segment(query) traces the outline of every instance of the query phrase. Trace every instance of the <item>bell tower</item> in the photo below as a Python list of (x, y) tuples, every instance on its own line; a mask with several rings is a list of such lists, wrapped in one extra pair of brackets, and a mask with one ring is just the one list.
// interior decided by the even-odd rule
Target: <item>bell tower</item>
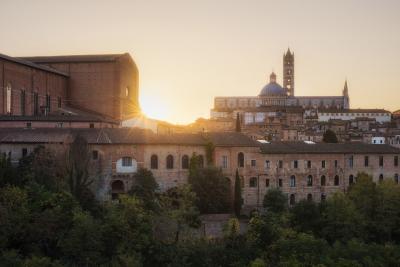
[(283, 87), (288, 90), (287, 91), (289, 96), (294, 96), (294, 53), (291, 52), (289, 48), (288, 48), (287, 52), (283, 54)]

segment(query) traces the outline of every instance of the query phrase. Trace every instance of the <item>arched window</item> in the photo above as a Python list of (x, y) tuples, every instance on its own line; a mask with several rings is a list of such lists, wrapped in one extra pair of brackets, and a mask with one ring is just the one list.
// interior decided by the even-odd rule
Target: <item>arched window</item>
[(295, 194), (290, 194), (289, 203), (292, 207), (293, 204), (294, 206), (296, 201), (295, 198)]
[(325, 201), (326, 199), (326, 195), (325, 194), (321, 194), (321, 201)]
[(168, 155), (166, 159), (166, 168), (169, 169), (173, 169), (174, 167), (174, 159), (172, 155)]
[(158, 169), (158, 156), (156, 155), (152, 155), (151, 158), (151, 169)]
[(351, 175), (349, 177), (349, 185), (352, 185), (354, 182), (354, 177), (355, 176)]
[(337, 174), (334, 178), (334, 184), (335, 186), (339, 186), (340, 182), (339, 176)]
[(251, 177), (249, 181), (249, 187), (257, 187), (257, 177)]
[(383, 180), (383, 174), (380, 174), (379, 177), (379, 182), (382, 182)]
[(312, 194), (308, 194), (307, 197), (307, 201), (312, 201), (313, 199)]
[(198, 160), (199, 168), (203, 168), (204, 166), (204, 159), (203, 155), (199, 155), (198, 158)]
[(182, 169), (189, 169), (189, 159), (188, 155), (183, 155), (182, 158)]
[(296, 178), (293, 174), (290, 178), (290, 187), (295, 187), (296, 185)]
[(396, 184), (399, 184), (399, 174), (396, 173), (394, 176), (394, 180)]
[(313, 179), (312, 175), (309, 175), (307, 178), (307, 186), (312, 186), (313, 184)]
[(320, 183), (321, 181), (321, 186), (325, 186), (326, 184), (326, 177), (327, 176), (323, 175), (321, 177)]
[(244, 167), (244, 155), (241, 151), (239, 154), (238, 152), (238, 167)]

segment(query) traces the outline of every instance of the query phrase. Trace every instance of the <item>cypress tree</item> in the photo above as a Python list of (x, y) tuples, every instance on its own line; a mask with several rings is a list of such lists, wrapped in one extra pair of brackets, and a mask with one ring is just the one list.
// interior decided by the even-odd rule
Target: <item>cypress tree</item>
[(240, 178), (238, 170), (236, 170), (236, 174), (234, 188), (234, 211), (236, 216), (239, 217), (241, 212), (242, 200), (241, 191), (241, 187)]
[(237, 113), (236, 122), (236, 132), (241, 132), (241, 128), (240, 117), (239, 113)]

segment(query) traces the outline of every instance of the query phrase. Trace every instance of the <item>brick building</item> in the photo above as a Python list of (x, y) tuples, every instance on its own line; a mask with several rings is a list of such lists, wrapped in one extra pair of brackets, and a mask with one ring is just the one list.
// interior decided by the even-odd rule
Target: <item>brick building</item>
[[(138, 96), (138, 68), (129, 54), (95, 55), (65, 56), (35, 57), (16, 58), (0, 54), (0, 127), (18, 127), (22, 124), (35, 124), (39, 127), (54, 127), (54, 125), (65, 125), (69, 127), (81, 127), (85, 126), (112, 127), (119, 126), (121, 121), (138, 115), (140, 111)], [(73, 123), (63, 123), (69, 121)]]
[(210, 140), (215, 146), (213, 154), (214, 165), (221, 168), (224, 174), (231, 182), (232, 190), (237, 169), (242, 180), (244, 206), (246, 210), (250, 210), (262, 204), (262, 199), (269, 188), (278, 187), (287, 195), (291, 204), (305, 198), (313, 199), (319, 201), (337, 191), (345, 191), (351, 183), (356, 182), (356, 176), (360, 172), (371, 174), (376, 182), (385, 179), (392, 179), (398, 182), (400, 171), (399, 161), (400, 149), (389, 146), (358, 143), (350, 144), (316, 144), (312, 142), (257, 142), (239, 133), (173, 134), (167, 135), (155, 134), (150, 130), (127, 129), (19, 129), (0, 129), (0, 152), (8, 154), (14, 163), (32, 151), (37, 145), (44, 145), (52, 149), (61, 156), (65, 154), (65, 150), (75, 134), (83, 136), (89, 143), (91, 158), (91, 173), (95, 181), (93, 189), (99, 199), (108, 199), (113, 195), (126, 192), (134, 182), (133, 175), (141, 166), (152, 171), (162, 191), (187, 182), (189, 163), (189, 158), (195, 153), (203, 158), (206, 163), (206, 145)]

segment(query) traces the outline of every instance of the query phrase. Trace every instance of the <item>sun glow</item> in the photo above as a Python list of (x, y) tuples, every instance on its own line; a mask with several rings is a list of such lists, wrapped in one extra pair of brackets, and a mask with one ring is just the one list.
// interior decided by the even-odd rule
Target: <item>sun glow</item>
[(171, 115), (167, 105), (166, 103), (162, 101), (162, 99), (153, 96), (149, 96), (142, 94), (140, 97), (140, 104), (142, 111), (142, 112), (147, 118), (162, 120), (171, 122), (170, 121)]

